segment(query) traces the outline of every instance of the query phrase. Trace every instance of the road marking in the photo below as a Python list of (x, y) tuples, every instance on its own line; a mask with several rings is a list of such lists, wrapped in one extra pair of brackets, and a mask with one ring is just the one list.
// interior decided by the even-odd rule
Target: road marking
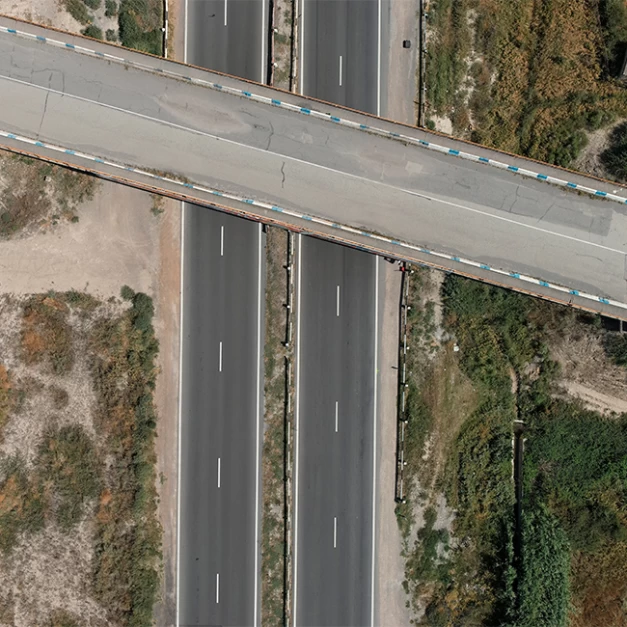
[(222, 257), (224, 254), (224, 226), (221, 226), (221, 234), (220, 253)]
[(218, 457), (217, 462), (217, 487), (220, 488), (221, 486), (221, 459), (222, 458)]
[(224, 0), (224, 26), (227, 26), (227, 12), (228, 0)]
[(338, 318), (340, 315), (340, 287), (341, 286), (337, 285), (336, 302), (336, 314)]
[[(306, 0), (296, 0), (301, 3), (302, 9), (299, 22), (300, 45), (299, 66), (298, 65), (299, 77), (299, 91), (301, 95), (304, 93), (304, 46), (305, 22), (305, 10)], [(295, 621), (295, 614), (294, 619)]]
[(218, 572), (216, 575), (216, 604), (219, 604), (220, 583), (220, 576)]
[(259, 593), (258, 589), (259, 569), (259, 523), (260, 511), (259, 507), (260, 501), (260, 456), (261, 396), (262, 340), (261, 336), (262, 332), (261, 324), (262, 312), (262, 240), (263, 226), (260, 222), (258, 225), (258, 294), (257, 298), (258, 302), (257, 323), (257, 360), (256, 405), (256, 457), (255, 486), (256, 498), (255, 518), (254, 567), (255, 571), (254, 580), (254, 611), (253, 626), (257, 627), (258, 623), (258, 601)]
[(261, 53), (260, 57), (261, 61), (261, 66), (260, 83), (265, 84), (267, 83), (267, 69), (266, 46), (267, 41), (266, 22), (266, 3), (270, 0), (262, 0), (262, 9), (261, 32)]
[(296, 368), (295, 401), (295, 450), (294, 461), (295, 465), (294, 480), (294, 529), (293, 552), (294, 559), (293, 574), (293, 625), (296, 626), (298, 617), (297, 612), (298, 548), (298, 523), (299, 473), (299, 438), (300, 434), (299, 427), (299, 393), (300, 371), (300, 322), (301, 300), (301, 271), (303, 263), (302, 248), (302, 235), (298, 234), (298, 262), (296, 314), (297, 318), (296, 329)]
[(221, 340), (219, 343), (219, 372), (222, 372), (223, 351), (223, 345)]
[(333, 537), (333, 541), (334, 549), (337, 548), (337, 517), (334, 517), (334, 524)]
[(382, 40), (381, 27), (382, 1), (378, 0), (378, 34), (377, 57), (377, 116), (381, 116), (381, 49), (382, 45), (381, 40)]
[(379, 257), (375, 255), (375, 315), (374, 326), (375, 330), (374, 337), (374, 369), (373, 376), (374, 380), (373, 393), (373, 402), (374, 408), (373, 415), (373, 449), (372, 453), (373, 457), (372, 496), (372, 543), (371, 566), (371, 627), (375, 627), (375, 593), (376, 539), (376, 462), (377, 440), (377, 405), (378, 399), (377, 394), (378, 372), (378, 294), (379, 288), (378, 284), (379, 280)]
[(342, 86), (342, 55), (340, 55), (339, 58), (339, 86)]
[(188, 0), (185, 0), (185, 6), (184, 29), (184, 55), (183, 62), (187, 64), (187, 54), (188, 32)]
[(176, 538), (176, 627), (179, 627), (180, 621), (180, 548), (181, 527), (180, 523), (181, 511), (181, 465), (182, 433), (182, 402), (183, 362), (183, 326), (184, 322), (183, 313), (184, 270), (185, 216), (185, 203), (181, 202), (181, 224), (180, 245), (181, 249), (180, 260), (180, 292), (179, 314), (180, 318), (179, 323), (179, 381), (178, 415), (177, 452), (177, 513)]
[(335, 431), (337, 434), (338, 430), (338, 420), (339, 412), (338, 401), (336, 401), (335, 406)]

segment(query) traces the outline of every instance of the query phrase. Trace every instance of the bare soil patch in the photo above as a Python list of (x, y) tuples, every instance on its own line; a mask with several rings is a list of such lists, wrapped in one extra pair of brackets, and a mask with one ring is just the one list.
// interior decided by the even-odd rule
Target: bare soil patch
[(604, 350), (601, 337), (580, 326), (576, 326), (568, 333), (557, 336), (551, 341), (551, 356), (561, 364), (561, 375), (558, 383), (567, 394), (579, 399), (590, 409), (604, 413), (620, 413), (627, 412), (627, 370), (623, 367), (613, 364), (608, 358)]

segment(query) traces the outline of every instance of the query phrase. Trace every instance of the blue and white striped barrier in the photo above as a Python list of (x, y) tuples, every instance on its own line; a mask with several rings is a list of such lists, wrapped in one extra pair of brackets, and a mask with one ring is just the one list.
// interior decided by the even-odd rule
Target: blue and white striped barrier
[(623, 204), (627, 204), (627, 198), (618, 195), (575, 183), (562, 179), (463, 151), (446, 147), (439, 144), (369, 125), (356, 122), (312, 109), (285, 102), (279, 99), (256, 94), (244, 89), (235, 88), (169, 70), (163, 70), (112, 54), (99, 52), (91, 48), (46, 37), (39, 36), (29, 32), (0, 26), (0, 32), (3, 32), (40, 41), (47, 44), (71, 49), (78, 52), (95, 56), (150, 72), (156, 72), (216, 90), (222, 91), (258, 102), (285, 109), (379, 136), (393, 139), (459, 158), (505, 170), (524, 176)]
[(499, 276), (513, 278), (532, 285), (544, 287), (569, 296), (576, 296), (597, 303), (613, 306), (627, 311), (627, 304), (621, 302), (552, 283), (524, 274), (493, 267), (484, 263), (449, 254), (428, 249), (424, 247), (337, 223), (323, 218), (312, 216), (261, 201), (178, 180), (173, 178), (134, 168), (68, 148), (58, 146), (0, 130), (0, 136), (11, 140), (46, 149), (63, 154), (78, 157), (95, 163), (130, 172), (175, 186), (193, 190), (228, 200), (242, 203), (265, 210), (303, 220), (342, 232), (366, 237), (375, 242), (379, 242), (400, 247), (413, 252), (431, 256), (437, 259), (458, 263), (471, 268), (489, 271)]

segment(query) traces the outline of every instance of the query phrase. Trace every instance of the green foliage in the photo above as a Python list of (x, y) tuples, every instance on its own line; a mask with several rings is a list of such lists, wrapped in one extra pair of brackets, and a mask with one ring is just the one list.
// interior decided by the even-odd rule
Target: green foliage
[(64, 610), (57, 610), (52, 613), (49, 619), (49, 622), (45, 624), (45, 627), (79, 627), (80, 623), (78, 618), (74, 615)]
[(93, 10), (97, 10), (101, 5), (101, 0), (82, 0), (87, 7)]
[(602, 163), (609, 172), (619, 179), (627, 182), (627, 123), (622, 123), (615, 128), (610, 135), (609, 144), (608, 148), (601, 153), (600, 158)]
[(105, 17), (115, 17), (118, 12), (118, 8), (116, 0), (105, 0)]
[(623, 0), (599, 0), (599, 11), (603, 33), (604, 43), (604, 54), (607, 68), (610, 74), (617, 76), (622, 68), (627, 41), (627, 7)]
[(105, 35), (106, 41), (111, 42), (115, 42), (118, 40), (117, 33), (114, 29), (107, 29)]
[(92, 19), (90, 14), (83, 0), (64, 0), (64, 4), (66, 9), (74, 19), (80, 23), (85, 25), (90, 23)]
[(162, 2), (154, 0), (121, 0), (118, 13), (119, 33), (122, 45), (141, 51), (161, 56), (163, 47), (162, 20)]
[(97, 496), (100, 483), (100, 464), (93, 444), (81, 425), (73, 424), (48, 432), (40, 445), (38, 458), (36, 464), (41, 480), (50, 485), (53, 493), (54, 513), (58, 524), (66, 530), (74, 526), (83, 518), (85, 502)]
[(126, 300), (131, 301), (133, 300), (135, 296), (135, 292), (132, 288), (127, 285), (123, 285), (125, 286), (122, 286), (120, 294), (122, 299)]
[(0, 493), (1, 497), (0, 516), (0, 551), (6, 554), (11, 552), (21, 533), (33, 533), (43, 528), (45, 523), (44, 514), (45, 510), (44, 497), (39, 486), (29, 478), (23, 458), (18, 455), (0, 458)]
[(595, 551), (605, 541), (627, 541), (627, 529), (620, 514), (621, 506), (627, 496), (627, 415), (617, 419), (605, 419), (595, 413), (582, 410), (575, 405), (555, 400), (544, 412), (532, 417), (525, 458), (525, 479), (526, 491), (543, 497), (559, 519), (574, 550)]
[(468, 27), (466, 15), (469, 7), (467, 0), (436, 0), (429, 9), (429, 25), (435, 35), (428, 45), (425, 72), (425, 78), (427, 89), (427, 102), (436, 114), (441, 115), (451, 110), (457, 99), (457, 95), (466, 70), (465, 58), (470, 50), (471, 42), (471, 35)]
[(425, 521), (424, 526), (417, 532), (416, 549), (411, 555), (407, 564), (407, 569), (409, 574), (423, 584), (430, 582), (438, 582), (445, 586), (449, 583), (451, 563), (443, 556), (438, 558), (438, 552), (447, 553), (449, 549), (448, 545), (449, 537), (447, 529), (434, 529), (434, 524), (436, 520), (436, 511), (430, 506), (424, 513)]
[(627, 366), (627, 334), (619, 333), (611, 333), (607, 332), (604, 338), (604, 348), (606, 353), (615, 364), (622, 366)]
[(97, 422), (107, 436), (107, 447), (115, 453), (115, 462), (109, 470), (108, 483), (118, 487), (117, 493), (104, 511), (97, 535), (93, 585), (96, 596), (108, 610), (111, 622), (135, 627), (151, 625), (153, 608), (158, 588), (158, 561), (160, 554), (161, 532), (156, 515), (155, 464), (154, 441), (157, 420), (152, 395), (156, 376), (154, 361), (158, 348), (152, 324), (154, 309), (151, 299), (141, 292), (132, 295), (133, 306), (121, 318), (104, 321), (93, 330), (92, 347), (97, 356), (92, 366), (98, 401)]
[(103, 34), (102, 29), (92, 23), (85, 28), (80, 32), (85, 36), (101, 40), (103, 39)]
[(518, 587), (519, 599), (519, 608), (516, 627), (536, 627), (540, 625), (555, 627), (567, 627), (570, 604), (570, 551), (566, 535), (556, 519), (544, 504), (538, 503), (526, 507), (523, 514), (522, 535), (522, 548), (520, 578)]

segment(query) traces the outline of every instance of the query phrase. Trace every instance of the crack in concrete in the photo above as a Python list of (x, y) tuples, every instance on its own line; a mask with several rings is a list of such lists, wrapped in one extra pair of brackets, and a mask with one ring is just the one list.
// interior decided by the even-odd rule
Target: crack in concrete
[(281, 167), (282, 180), (281, 184), (283, 190), (284, 189), (284, 185), (286, 178), (284, 169), (285, 169), (286, 162), (284, 160)]

